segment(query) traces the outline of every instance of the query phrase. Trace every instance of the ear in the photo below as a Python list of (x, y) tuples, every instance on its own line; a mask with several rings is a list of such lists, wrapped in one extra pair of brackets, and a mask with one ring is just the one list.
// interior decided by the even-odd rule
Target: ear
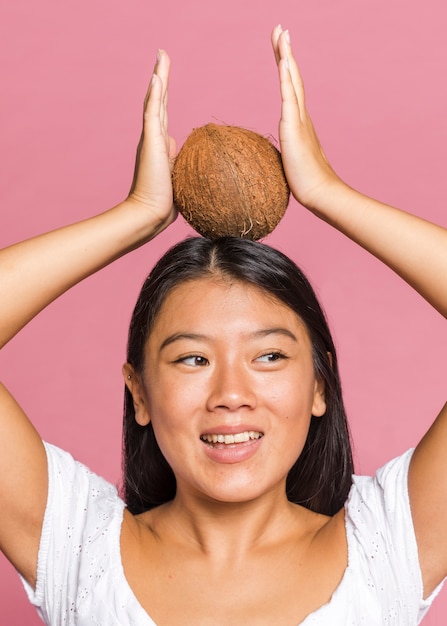
[(314, 393), (312, 409), (312, 416), (319, 417), (323, 416), (325, 414), (327, 406), (326, 407), (325, 392), (325, 384), (323, 378), (319, 378), (315, 380), (314, 387)]
[(150, 421), (150, 416), (148, 411), (146, 395), (139, 376), (135, 371), (132, 365), (125, 363), (122, 369), (125, 385), (132, 395), (136, 422), (141, 426), (147, 426)]

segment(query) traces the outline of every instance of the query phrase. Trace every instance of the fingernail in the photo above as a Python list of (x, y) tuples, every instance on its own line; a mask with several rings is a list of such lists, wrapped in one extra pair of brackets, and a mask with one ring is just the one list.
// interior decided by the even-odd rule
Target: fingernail
[(289, 30), (285, 30), (284, 33), (284, 35), (288, 44), (290, 45), (291, 43), (290, 35)]
[(158, 49), (157, 54), (157, 62), (159, 62), (161, 57), (161, 53), (162, 53), (161, 49)]

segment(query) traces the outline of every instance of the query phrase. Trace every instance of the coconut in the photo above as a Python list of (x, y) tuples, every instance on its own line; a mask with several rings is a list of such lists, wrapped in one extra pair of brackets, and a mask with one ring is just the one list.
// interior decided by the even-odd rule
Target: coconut
[(185, 219), (199, 234), (212, 239), (225, 236), (234, 236), (256, 240), (263, 238), (276, 227), (287, 209), (290, 193), (283, 169), (280, 152), (268, 139), (250, 130), (238, 127), (210, 123), (194, 130), (187, 138), (176, 158), (172, 175), (174, 199), (174, 204)]

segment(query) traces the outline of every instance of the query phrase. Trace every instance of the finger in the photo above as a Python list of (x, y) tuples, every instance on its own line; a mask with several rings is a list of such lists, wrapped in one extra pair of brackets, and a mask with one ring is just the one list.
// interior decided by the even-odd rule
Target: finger
[(167, 125), (168, 121), (167, 116), (168, 94), (170, 66), (170, 58), (164, 50), (159, 50), (158, 55), (158, 60), (156, 69), (156, 73), (160, 78), (162, 82), (162, 100), (161, 104), (160, 117), (163, 128), (167, 131)]
[(168, 153), (171, 166), (173, 166), (177, 152), (177, 147), (175, 139), (173, 137), (169, 136), (168, 141), (169, 139), (169, 148)]
[(304, 84), (296, 61), (293, 52), (290, 40), (290, 35), (288, 30), (281, 32), (278, 38), (278, 49), (281, 59), (285, 61), (290, 73), (290, 79), (294, 88), (296, 97), (301, 113), (305, 113), (305, 99)]
[(155, 72), (160, 78), (162, 82), (163, 86), (163, 99), (167, 105), (167, 98), (169, 81), (170, 65), (170, 60), (168, 55), (164, 50), (160, 49), (157, 56), (157, 62)]
[(282, 121), (298, 123), (302, 120), (302, 117), (297, 97), (291, 78), (290, 71), (288, 65), (288, 59), (281, 59), (278, 66), (279, 73), (281, 100), (282, 98), (281, 117)]
[[(168, 83), (169, 71), (169, 67), (170, 63), (169, 58), (166, 53), (162, 50), (158, 50), (156, 62), (154, 66), (153, 75), (156, 75), (160, 77), (163, 83), (163, 91), (166, 92)], [(144, 108), (146, 108), (153, 84), (152, 76), (145, 97), (144, 104)]]
[(278, 48), (278, 40), (280, 35), (282, 31), (282, 29), (281, 25), (277, 25), (273, 30), (271, 36), (271, 41), (273, 50), (275, 57), (276, 63), (278, 64), (280, 60), (280, 54)]
[(144, 118), (146, 123), (150, 123), (154, 120), (158, 120), (158, 124), (160, 124), (160, 115), (162, 99), (163, 86), (160, 78), (154, 73), (151, 80), (145, 102)]
[(153, 78), (156, 71), (157, 63), (156, 63), (154, 67), (154, 70), (146, 92), (143, 107), (143, 112), (145, 113), (147, 108), (152, 89), (153, 85)]

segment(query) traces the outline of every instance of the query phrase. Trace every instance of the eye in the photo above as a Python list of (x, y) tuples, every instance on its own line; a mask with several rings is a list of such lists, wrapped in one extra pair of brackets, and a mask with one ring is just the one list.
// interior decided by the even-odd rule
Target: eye
[(205, 357), (198, 355), (187, 355), (189, 356), (182, 357), (176, 360), (177, 363), (181, 363), (191, 367), (201, 367), (209, 365), (209, 361)]
[(278, 351), (272, 351), (274, 352), (270, 352), (260, 355), (256, 360), (257, 362), (266, 363), (273, 363), (280, 360), (289, 358), (283, 353)]

